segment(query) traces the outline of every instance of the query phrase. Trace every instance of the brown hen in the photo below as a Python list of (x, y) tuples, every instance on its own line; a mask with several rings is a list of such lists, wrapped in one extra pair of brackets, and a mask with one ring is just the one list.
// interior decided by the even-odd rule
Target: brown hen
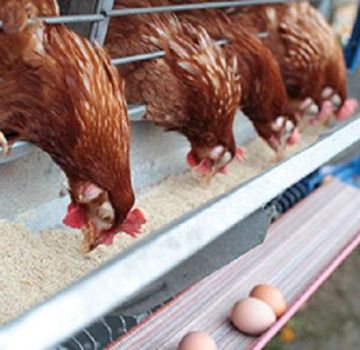
[(129, 146), (130, 130), (123, 84), (105, 52), (100, 47), (92, 47), (88, 41), (78, 36), (61, 25), (50, 26), (42, 23), (35, 17), (46, 15), (57, 15), (56, 2), (50, 1), (7, 0), (0, 7), (0, 17), (3, 22), (3, 27), (0, 31), (0, 130), (6, 130), (16, 134), (18, 138), (32, 142), (48, 153), (67, 175), (72, 202), (64, 222), (70, 226), (84, 229), (86, 250), (92, 249), (100, 243), (110, 243), (115, 232), (123, 229), (131, 234), (135, 234), (144, 220), (140, 210), (130, 211), (135, 201), (131, 183), (129, 159)]
[(346, 68), (342, 50), (331, 28), (319, 11), (306, 2), (287, 4), (254, 6), (242, 8), (232, 8), (229, 14), (234, 21), (247, 24), (255, 30), (268, 32), (268, 36), (264, 41), (276, 57), (279, 62), (288, 93), (292, 100), (294, 106), (303, 114), (317, 115), (320, 120), (326, 120), (333, 114), (339, 119), (343, 119), (353, 114), (357, 107), (357, 102), (352, 99), (347, 99)]
[[(191, 150), (187, 158), (189, 165), (196, 168), (201, 174), (210, 176), (218, 172), (223, 172), (227, 164), (236, 156), (237, 152), (232, 128), (235, 113), (241, 97), (241, 89), (235, 61), (227, 62), (222, 51), (202, 28), (179, 22), (176, 17), (170, 14), (149, 14), (145, 15), (120, 17), (111, 19), (106, 45), (113, 57), (132, 55), (162, 50), (166, 51), (165, 58), (134, 63), (118, 67), (126, 80), (127, 98), (132, 103), (147, 105), (146, 119), (150, 120), (170, 131), (178, 131), (188, 139), (191, 145)], [(134, 7), (151, 6), (159, 1), (140, 1), (131, 1), (129, 6)], [(120, 7), (121, 1), (117, 1), (115, 6)]]

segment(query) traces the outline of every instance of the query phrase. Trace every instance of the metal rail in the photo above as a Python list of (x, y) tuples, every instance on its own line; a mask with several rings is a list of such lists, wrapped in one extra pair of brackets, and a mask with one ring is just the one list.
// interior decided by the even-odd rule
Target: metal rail
[[(133, 63), (143, 61), (155, 59), (164, 57), (165, 55), (165, 51), (161, 50), (162, 51), (158, 51), (147, 53), (134, 55), (119, 57), (121, 58), (116, 58), (111, 61), (113, 65), (121, 65)], [(229, 40), (225, 39), (220, 39), (222, 40), (216, 40), (217, 45), (222, 46), (229, 44)], [(267, 32), (257, 33), (258, 38), (263, 38), (267, 36), (267, 35)]]
[(112, 309), (124, 303), (145, 287), (191, 256), (200, 249), (221, 236), (239, 222), (285, 190), (358, 141), (360, 132), (360, 114), (359, 117), (325, 136), (318, 142), (280, 164), (241, 185), (231, 192), (200, 208), (145, 239), (106, 265), (75, 283), (52, 298), (0, 329), (0, 349), (5, 350), (22, 349), (33, 350), (46, 349), (54, 345), (85, 325), (87, 325)]
[[(230, 7), (253, 6), (261, 4), (271, 4), (293, 2), (297, 0), (265, 0), (233, 1), (225, 1), (194, 4), (189, 4), (143, 8), (132, 8), (108, 10), (109, 6), (107, 5), (114, 0), (104, 0), (105, 6), (101, 6), (98, 14), (87, 14), (71, 15), (52, 17), (41, 17), (39, 18), (48, 24), (59, 24), (78, 23), (104, 21), (112, 17), (114, 17), (143, 14), (151, 13), (172, 12), (186, 11), (190, 10), (223, 8)], [(0, 20), (0, 28), (2, 28), (3, 24)], [(29, 23), (33, 23), (31, 19), (29, 19)]]
[[(115, 65), (122, 65), (131, 63), (160, 58), (165, 56), (165, 51), (161, 50), (162, 51), (158, 51), (142, 54), (135, 55), (120, 57), (122, 58), (117, 58), (112, 60), (112, 64)], [(216, 41), (217, 45), (221, 46), (225, 45), (229, 43), (229, 41), (225, 39), (221, 39), (223, 40), (218, 40)]]
[[(123, 16), (145, 14), (150, 13), (173, 12), (207, 9), (225, 8), (228, 7), (254, 6), (264, 4), (277, 4), (293, 2), (297, 0), (259, 0), (237, 1), (227, 1), (211, 2), (195, 4), (188, 4), (142, 8), (135, 8), (113, 9), (109, 10), (109, 4), (115, 2), (112, 0), (99, 0), (100, 7), (98, 9), (100, 13), (94, 14), (87, 14), (71, 15), (52, 17), (41, 17), (39, 18), (48, 24), (61, 24), (78, 23), (104, 21), (115, 17)], [(3, 24), (0, 20), (0, 28), (2, 28)], [(28, 23), (32, 23), (31, 18)]]
[(210, 2), (194, 4), (186, 4), (166, 6), (156, 6), (149, 8), (137, 8), (115, 9), (110, 11), (106, 13), (107, 16), (112, 17), (145, 14), (151, 13), (172, 12), (176, 12), (192, 10), (211, 9), (215, 9), (231, 7), (252, 6), (266, 4), (276, 4), (287, 3), (297, 1), (295, 0), (249, 0), (247, 1), (228, 1)]

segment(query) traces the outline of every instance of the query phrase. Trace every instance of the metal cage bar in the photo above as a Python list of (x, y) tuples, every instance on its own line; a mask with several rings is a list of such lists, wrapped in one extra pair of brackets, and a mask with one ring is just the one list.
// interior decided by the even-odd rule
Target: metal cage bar
[(360, 6), (359, 4), (357, 16), (355, 22), (352, 35), (348, 45), (345, 51), (345, 55), (348, 67), (354, 72), (356, 72), (360, 67)]
[[(107, 33), (108, 27), (110, 21), (110, 17), (106, 16), (105, 17), (102, 21), (94, 23), (90, 34), (90, 41), (95, 41), (99, 44), (102, 45), (104, 44)], [(99, 13), (106, 13), (112, 9), (114, 5), (114, 0), (99, 0), (97, 5), (96, 12)]]
[(297, 1), (295, 0), (247, 0), (249, 1), (243, 0), (245, 1), (226, 1), (212, 2), (193, 4), (188, 4), (165, 6), (154, 6), (150, 8), (137, 8), (115, 9), (108, 12), (107, 16), (113, 17), (146, 14), (151, 13), (172, 12), (176, 12), (193, 10), (212, 9), (217, 9), (231, 7), (252, 6), (266, 4), (276, 4), (287, 3)]
[[(108, 10), (114, 2), (113, 0), (99, 0), (97, 11), (100, 13), (90, 14), (79, 14), (67, 15), (52, 17), (41, 17), (39, 18), (48, 24), (60, 24), (79, 23), (92, 22), (105, 21), (114, 17), (134, 15), (154, 13), (188, 11), (192, 10), (211, 9), (231, 7), (252, 6), (263, 4), (277, 4), (293, 2), (297, 0), (263, 0), (233, 1), (225, 1), (194, 4), (189, 4), (166, 6), (161, 6), (145, 8), (137, 8), (115, 9)], [(0, 27), (1, 29), (3, 24), (0, 20)], [(32, 22), (30, 18), (29, 22)]]

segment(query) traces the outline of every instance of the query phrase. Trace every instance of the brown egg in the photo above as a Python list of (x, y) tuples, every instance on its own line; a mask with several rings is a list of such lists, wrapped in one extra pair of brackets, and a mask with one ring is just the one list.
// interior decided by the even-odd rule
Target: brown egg
[(206, 332), (198, 331), (194, 331), (185, 335), (180, 342), (178, 348), (178, 350), (215, 350), (218, 348), (217, 347), (214, 340)]
[(333, 176), (329, 175), (328, 175), (324, 177), (322, 181), (322, 184), (325, 185), (330, 183), (334, 180)]
[(242, 300), (235, 304), (231, 312), (231, 319), (234, 326), (244, 333), (251, 335), (259, 335), (265, 331), (276, 321), (276, 317), (272, 309), (264, 302), (260, 300), (255, 298), (250, 297)]
[(286, 302), (281, 292), (276, 288), (270, 285), (265, 284), (261, 284), (254, 287), (250, 293), (250, 296), (261, 300), (268, 304), (272, 309), (277, 317), (281, 316), (285, 313), (287, 306)]

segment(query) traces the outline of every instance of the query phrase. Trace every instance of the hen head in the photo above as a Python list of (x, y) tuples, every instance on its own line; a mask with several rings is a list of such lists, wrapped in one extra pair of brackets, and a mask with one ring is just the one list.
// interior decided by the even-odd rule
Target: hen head
[[(68, 175), (70, 191), (72, 201), (68, 208), (64, 223), (74, 228), (82, 229), (85, 235), (84, 246), (86, 251), (94, 249), (98, 244), (111, 244), (115, 234), (121, 231), (133, 236), (140, 232), (141, 227), (145, 222), (145, 217), (139, 209), (132, 210), (134, 203), (134, 195), (131, 182), (129, 146), (130, 148), (130, 126), (124, 94), (124, 84), (120, 83), (116, 69), (111, 65), (110, 61), (101, 48), (95, 47), (96, 57), (100, 60), (91, 67), (92, 63), (88, 62), (88, 69), (79, 69), (80, 75), (80, 80), (75, 79), (75, 74), (67, 80), (68, 87), (75, 95), (75, 102), (76, 114), (79, 119), (76, 124), (80, 131), (77, 136), (76, 144), (70, 157), (74, 158), (69, 162), (65, 161), (64, 168)], [(86, 43), (86, 49), (91, 49), (90, 45)], [(83, 67), (83, 62), (75, 62)], [(66, 72), (71, 75), (71, 68)], [(83, 85), (83, 89), (78, 88)]]
[(187, 162), (189, 166), (195, 170), (202, 176), (207, 177), (211, 177), (217, 173), (226, 174), (228, 166), (234, 159), (241, 161), (243, 161), (245, 157), (244, 150), (241, 148), (236, 146), (235, 142), (233, 138), (229, 138), (231, 143), (227, 145), (219, 144), (214, 146), (204, 145), (193, 143), (191, 149), (187, 155)]
[(265, 124), (256, 128), (259, 134), (268, 144), (275, 152), (282, 152), (286, 145), (293, 145), (297, 143), (300, 139), (300, 135), (296, 123), (290, 119), (286, 117), (280, 116), (275, 121), (270, 123), (270, 125)]
[(104, 190), (92, 183), (83, 183), (74, 185), (70, 188), (72, 200), (68, 207), (68, 211), (63, 221), (67, 226), (78, 229), (82, 229), (85, 235), (84, 246), (85, 251), (91, 250), (100, 244), (104, 244), (108, 245), (112, 244), (115, 234), (119, 232), (124, 232), (135, 237), (140, 230), (142, 225), (146, 222), (145, 218), (142, 212), (138, 209), (131, 210), (133, 203), (133, 199), (129, 199), (127, 207), (125, 209), (123, 199), (120, 208), (116, 206), (116, 204), (111, 201), (109, 192)]

